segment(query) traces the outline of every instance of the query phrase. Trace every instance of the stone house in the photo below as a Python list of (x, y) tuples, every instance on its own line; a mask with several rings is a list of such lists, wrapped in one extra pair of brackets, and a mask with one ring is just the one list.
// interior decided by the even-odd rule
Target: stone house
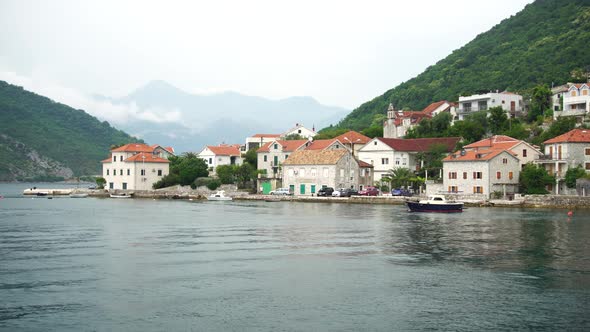
[(257, 160), (258, 170), (265, 170), (267, 178), (282, 178), (281, 165), (293, 152), (304, 149), (311, 143), (309, 140), (273, 140), (273, 141), (266, 143), (257, 150)]
[(498, 148), (487, 148), (489, 149), (467, 150), (462, 150), (449, 155), (443, 159), (443, 190), (448, 192), (457, 194), (461, 199), (490, 199), (495, 191), (504, 197), (509, 197), (518, 191), (518, 186), (520, 167), (520, 160), (509, 150)]
[(522, 140), (520, 140), (504, 135), (496, 135), (491, 137), (472, 143), (463, 147), (463, 149), (468, 151), (472, 150), (476, 151), (490, 149), (504, 149), (509, 151), (519, 159), (521, 168), (528, 163), (539, 159), (543, 154), (538, 148)]
[(131, 143), (111, 150), (111, 154), (109, 158), (102, 161), (102, 175), (106, 182), (106, 188), (110, 190), (151, 190), (154, 183), (158, 181), (164, 176), (169, 175), (169, 164), (168, 157), (174, 155), (174, 150), (170, 147), (165, 148), (158, 145), (149, 146), (149, 145), (137, 143)]
[(299, 196), (314, 195), (321, 187), (346, 188), (352, 188), (359, 189), (361, 184), (372, 183), (372, 174), (371, 170), (372, 166), (358, 161), (352, 155), (347, 149), (332, 149), (330, 150), (300, 150), (293, 153), (283, 164), (283, 186), (289, 187), (294, 194)]
[(411, 139), (389, 138), (374, 138), (358, 151), (358, 158), (374, 167), (374, 180), (379, 181), (389, 170), (402, 167), (414, 171), (418, 171), (422, 165), (418, 157), (419, 153), (424, 152), (428, 152), (431, 147), (438, 144), (446, 146), (447, 154), (454, 150), (461, 138), (457, 137), (451, 137), (447, 138), (425, 138)]
[(570, 167), (582, 166), (588, 172), (590, 172), (590, 129), (573, 129), (573, 130), (548, 140), (544, 142), (545, 155), (535, 162), (547, 169), (549, 174), (556, 176), (556, 182), (554, 186), (549, 186), (548, 190), (555, 194), (560, 194), (566, 192), (565, 178), (565, 174)]

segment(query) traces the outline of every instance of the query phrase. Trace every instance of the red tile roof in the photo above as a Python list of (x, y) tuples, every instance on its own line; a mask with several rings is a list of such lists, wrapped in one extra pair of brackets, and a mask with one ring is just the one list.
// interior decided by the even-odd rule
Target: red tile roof
[(112, 155), (110, 155), (109, 158), (102, 160), (101, 163), (107, 163), (112, 161)]
[(304, 149), (306, 150), (323, 150), (325, 149), (334, 143), (339, 141), (336, 139), (325, 139), (323, 140), (317, 140), (311, 141), (313, 142)]
[(488, 161), (492, 159), (501, 153), (505, 152), (516, 158), (515, 154), (508, 150), (502, 149), (487, 149), (483, 150), (478, 151), (474, 150), (464, 151), (462, 156), (460, 152), (456, 152), (451, 154), (443, 159), (444, 162), (472, 161)]
[(465, 146), (465, 149), (483, 148), (487, 148), (494, 147), (508, 149), (522, 142), (523, 141), (508, 136), (502, 135), (497, 135), (478, 141)]
[(365, 144), (367, 143), (372, 139), (355, 131), (350, 131), (336, 137), (334, 138), (337, 139), (342, 143), (345, 144), (350, 144), (351, 142), (354, 144)]
[(589, 86), (585, 83), (580, 83), (582, 84), (573, 84), (570, 86), (570, 90), (573, 86), (574, 87), (578, 89), (580, 89), (584, 86), (588, 87)]
[(136, 143), (130, 143), (114, 149), (113, 148), (112, 152), (151, 152), (155, 149), (153, 147), (146, 145), (148, 144)]
[(573, 130), (543, 142), (544, 144), (561, 143), (590, 143), (590, 129), (573, 129)]
[(411, 123), (412, 124), (416, 124), (420, 122), (423, 118), (429, 118), (432, 116), (418, 111), (403, 111), (403, 115), (401, 116), (396, 117), (394, 123), (396, 126), (400, 126), (402, 124), (403, 120), (409, 118)]
[(452, 152), (457, 144), (461, 139), (460, 137), (446, 137), (442, 138), (424, 138), (412, 139), (390, 138), (377, 138), (384, 143), (397, 151), (417, 151), (424, 152), (428, 151), (431, 146), (437, 144), (444, 144), (447, 148), (447, 152)]
[(206, 147), (216, 155), (229, 156), (241, 156), (241, 153), (239, 148), (239, 144), (238, 143), (236, 148), (236, 145), (230, 145), (212, 146), (208, 146)]
[(433, 111), (434, 111), (442, 105), (446, 103), (451, 104), (446, 101), (447, 100), (443, 100), (441, 101), (440, 101), (432, 103), (422, 110), (422, 113), (431, 115)]
[(301, 150), (297, 151), (290, 155), (288, 159), (283, 162), (283, 166), (292, 165), (333, 165), (337, 163), (345, 155), (350, 153), (344, 149), (336, 149), (334, 150)]
[(360, 167), (365, 168), (374, 168), (374, 166), (366, 162), (359, 160), (357, 160), (359, 164)]
[(153, 153), (143, 153), (143, 152), (134, 155), (124, 160), (126, 162), (135, 162), (156, 163), (169, 163), (168, 159), (161, 158), (152, 154)]
[(257, 152), (269, 152), (271, 144), (277, 143), (282, 146), (282, 151), (285, 152), (291, 152), (296, 150), (300, 148), (310, 141), (307, 140), (276, 140), (271, 142), (265, 143), (262, 147), (257, 150)]

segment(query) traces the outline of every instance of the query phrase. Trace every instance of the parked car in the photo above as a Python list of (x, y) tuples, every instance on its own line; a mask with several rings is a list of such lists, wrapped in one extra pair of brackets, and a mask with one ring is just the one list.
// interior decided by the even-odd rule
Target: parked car
[(397, 189), (392, 189), (391, 194), (393, 196), (412, 196), (412, 193), (407, 189), (399, 188)]
[(289, 189), (290, 188), (279, 188), (270, 192), (270, 195), (293, 195)]
[(342, 197), (342, 193), (343, 193), (345, 189), (341, 188), (340, 189), (333, 191), (332, 196), (333, 197)]
[(326, 197), (332, 196), (333, 191), (334, 193), (334, 188), (330, 187), (323, 187), (317, 192), (317, 196), (328, 196)]
[(359, 195), (366, 196), (378, 196), (379, 194), (379, 190), (378, 188), (371, 186), (369, 186), (364, 189), (360, 191), (359, 190)]
[(359, 193), (356, 189), (348, 188), (340, 192), (340, 197), (350, 197), (355, 195), (359, 195)]
[(88, 189), (95, 190), (93, 189), (97, 189), (97, 186), (95, 185), (89, 185)]

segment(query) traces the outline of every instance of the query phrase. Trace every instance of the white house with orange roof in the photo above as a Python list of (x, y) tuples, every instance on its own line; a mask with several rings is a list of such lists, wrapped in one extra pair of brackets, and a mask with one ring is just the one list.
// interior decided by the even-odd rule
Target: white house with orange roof
[(520, 160), (521, 169), (527, 163), (540, 159), (543, 154), (538, 147), (532, 145), (522, 140), (520, 140), (504, 135), (496, 135), (491, 137), (472, 143), (463, 147), (464, 150), (474, 150), (474, 151), (490, 149), (504, 149), (509, 151)]
[(102, 175), (106, 182), (107, 189), (112, 190), (151, 190), (153, 184), (169, 173), (169, 164), (168, 157), (174, 154), (174, 150), (170, 147), (164, 148), (158, 145), (150, 146), (139, 143), (131, 143), (111, 150), (111, 157), (102, 161)]
[(451, 114), (453, 119), (456, 117), (455, 104), (449, 102), (445, 100), (432, 103), (421, 111), (411, 111), (395, 110), (392, 104), (390, 104), (387, 112), (387, 119), (384, 123), (383, 138), (403, 138), (411, 128), (416, 127), (423, 118), (431, 118), (443, 112), (447, 112)]
[(221, 165), (241, 165), (243, 161), (241, 155), (240, 144), (223, 144), (216, 146), (206, 146), (202, 151), (197, 154), (199, 158), (204, 159), (209, 168), (215, 170), (215, 168)]
[(247, 151), (251, 149), (257, 149), (264, 145), (266, 143), (268, 143), (274, 140), (280, 139), (281, 135), (282, 134), (254, 134), (253, 136), (249, 137), (246, 138), (245, 149)]
[(587, 115), (590, 111), (590, 83), (584, 83), (580, 84), (570, 84), (567, 91), (562, 93), (563, 110), (555, 116), (582, 116)]
[(556, 176), (556, 184), (548, 188), (549, 191), (556, 194), (561, 194), (566, 192), (565, 179), (565, 174), (569, 168), (580, 166), (584, 168), (586, 172), (590, 172), (590, 129), (573, 129), (571, 131), (548, 140), (544, 142), (545, 156), (535, 162), (547, 169), (549, 174)]
[(355, 131), (349, 131), (345, 133), (336, 137), (335, 138), (351, 151), (352, 154), (357, 156), (360, 149), (372, 139)]
[(496, 91), (483, 94), (479, 94), (467, 96), (459, 96), (459, 105), (457, 112), (458, 120), (464, 120), (465, 116), (478, 111), (484, 111), (490, 108), (500, 106), (506, 112), (508, 117), (511, 118), (522, 116), (524, 108), (523, 96), (507, 91), (500, 92)]
[(484, 149), (461, 150), (451, 154), (443, 159), (443, 187), (446, 192), (458, 194), (460, 199), (489, 199), (495, 191), (502, 197), (510, 196), (518, 192), (518, 185), (520, 168), (520, 160), (510, 151), (506, 149), (493, 147)]
[(301, 124), (297, 123), (294, 127), (281, 134), (281, 138), (285, 138), (292, 135), (298, 135), (302, 138), (309, 139), (307, 138), (312, 138), (317, 135), (315, 128), (309, 129), (305, 127)]
[(267, 143), (257, 150), (257, 169), (266, 171), (266, 176), (270, 178), (281, 178), (281, 165), (293, 152), (305, 149), (312, 142), (308, 140), (274, 140)]

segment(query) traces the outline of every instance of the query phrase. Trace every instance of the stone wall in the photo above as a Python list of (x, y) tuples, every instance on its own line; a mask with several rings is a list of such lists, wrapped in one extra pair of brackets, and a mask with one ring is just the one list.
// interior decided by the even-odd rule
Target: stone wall
[(553, 195), (525, 195), (523, 205), (531, 207), (541, 207), (564, 208), (590, 208), (590, 196), (585, 197), (579, 196)]

